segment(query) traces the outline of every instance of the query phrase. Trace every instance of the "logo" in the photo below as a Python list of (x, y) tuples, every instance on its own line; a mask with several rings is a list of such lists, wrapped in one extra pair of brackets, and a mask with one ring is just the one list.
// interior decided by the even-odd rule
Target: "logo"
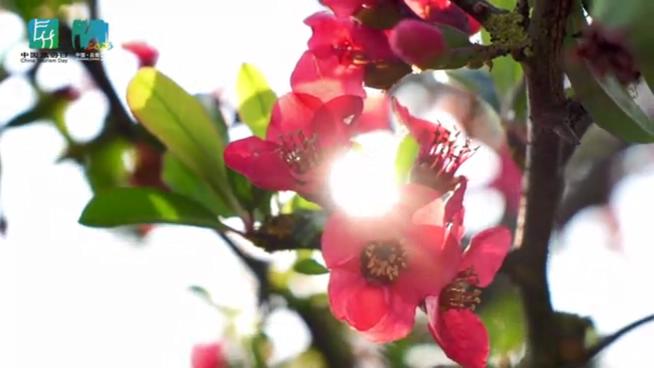
[(108, 38), (109, 24), (100, 19), (92, 19), (90, 20), (74, 20), (72, 27), (72, 40), (73, 48), (89, 52), (96, 51), (107, 50), (113, 48)]
[(84, 61), (102, 61), (101, 51), (112, 49), (108, 36), (109, 27), (108, 23), (100, 19), (74, 20), (72, 25), (70, 43), (68, 39), (62, 41), (61, 46), (59, 40), (60, 24), (58, 19), (41, 19), (37, 18), (28, 21), (29, 48), (37, 51), (22, 52), (20, 61), (24, 63), (49, 62), (65, 63), (71, 58)]
[(28, 25), (29, 47), (33, 49), (57, 49), (59, 46), (59, 23), (58, 19), (40, 19), (36, 18), (29, 21)]

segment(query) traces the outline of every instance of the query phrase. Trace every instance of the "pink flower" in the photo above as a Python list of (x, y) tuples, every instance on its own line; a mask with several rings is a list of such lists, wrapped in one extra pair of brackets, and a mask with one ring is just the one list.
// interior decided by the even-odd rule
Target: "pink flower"
[(154, 47), (144, 42), (140, 42), (136, 41), (134, 42), (130, 42), (123, 44), (123, 48), (131, 52), (136, 55), (139, 61), (139, 67), (155, 66), (159, 56), (159, 52)]
[(222, 347), (219, 343), (210, 343), (208, 344), (202, 344), (194, 346), (192, 353), (192, 368), (225, 368), (228, 366)]
[(416, 307), (429, 295), (438, 295), (441, 289), (455, 274), (456, 259), (459, 249), (444, 247), (443, 206), (438, 193), (421, 185), (409, 184), (403, 188), (400, 204), (386, 216), (374, 218), (352, 218), (337, 211), (327, 220), (322, 237), (323, 256), (330, 271), (328, 293), (331, 309), (336, 318), (346, 322), (375, 342), (388, 342), (405, 337), (413, 327)]
[(319, 97), (321, 101), (326, 102), (339, 96), (350, 95), (363, 97), (367, 96), (363, 87), (364, 69), (341, 64), (336, 56), (331, 56), (320, 58), (316, 56), (313, 52), (307, 51), (302, 56), (298, 62), (291, 76), (291, 85), (294, 92), (306, 94)]
[(377, 63), (395, 59), (385, 34), (381, 31), (374, 30), (366, 27), (348, 17), (337, 17), (325, 12), (318, 12), (306, 19), (305, 23), (311, 27), (313, 33), (308, 43), (309, 49), (319, 58), (326, 58), (335, 55), (341, 64), (354, 67), (361, 67), (369, 63)]
[(421, 18), (427, 21), (449, 25), (458, 29), (470, 35), (477, 33), (480, 29), (480, 25), (475, 19), (449, 0), (404, 0), (408, 7)]
[(369, 95), (365, 100), (363, 110), (357, 121), (356, 128), (357, 133), (363, 133), (378, 130), (391, 130), (390, 102), (387, 94), (384, 93), (376, 95)]
[(389, 39), (393, 52), (405, 62), (426, 69), (442, 54), (446, 47), (444, 38), (440, 30), (435, 26), (422, 21), (409, 19), (402, 21), (396, 25), (390, 33)]
[(412, 116), (407, 108), (399, 104), (396, 98), (392, 99), (393, 108), (399, 119), (416, 139), (420, 147), (420, 152), (412, 170), (412, 177), (413, 181), (433, 188), (441, 192), (445, 192), (453, 188), (461, 179), (456, 176), (456, 172), (463, 162), (469, 158), (474, 151), (468, 139), (461, 139), (459, 132), (453, 134), (441, 125)]
[[(490, 284), (509, 250), (511, 245), (511, 235), (508, 229), (501, 227), (495, 227), (484, 231), (473, 237), (467, 250), (459, 255), (458, 268), (456, 275), (438, 295), (426, 298), (426, 307), (429, 320), (429, 328), (434, 338), (449, 358), (460, 364), (465, 368), (485, 368), (489, 352), (489, 339), (488, 334), (481, 320), (473, 313), (476, 307), (480, 302), (481, 289)], [(448, 237), (448, 242), (459, 243), (455, 234)]]
[(271, 190), (293, 190), (310, 199), (320, 201), (331, 159), (343, 149), (350, 146), (349, 140), (354, 131), (356, 120), (362, 109), (363, 102), (359, 97), (347, 95), (337, 97), (325, 103), (310, 95), (299, 93), (290, 93), (279, 98), (274, 107), (265, 140), (254, 136), (229, 143), (225, 150), (224, 155), (226, 165), (245, 176), (256, 186)]

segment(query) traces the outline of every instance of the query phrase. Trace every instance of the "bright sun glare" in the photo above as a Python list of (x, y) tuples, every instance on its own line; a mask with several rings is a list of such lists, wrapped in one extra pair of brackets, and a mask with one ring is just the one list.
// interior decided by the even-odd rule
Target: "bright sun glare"
[(350, 215), (355, 216), (366, 217), (382, 215), (390, 210), (397, 201), (399, 196), (395, 167), (395, 155), (398, 143), (397, 137), (389, 132), (374, 132), (361, 135), (355, 139), (358, 144), (333, 164), (329, 179), (330, 188), (333, 200)]

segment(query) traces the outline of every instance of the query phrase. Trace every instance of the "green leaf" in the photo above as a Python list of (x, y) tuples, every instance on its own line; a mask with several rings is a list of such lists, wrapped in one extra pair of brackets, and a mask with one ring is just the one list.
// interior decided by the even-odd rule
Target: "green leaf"
[(522, 78), (523, 73), (520, 64), (515, 61), (511, 56), (503, 56), (494, 59), (490, 74), (495, 86), (498, 96), (501, 101), (506, 101), (511, 97)]
[(237, 83), (237, 92), (239, 100), (239, 115), (242, 120), (251, 130), (256, 136), (265, 137), (266, 130), (269, 122), (274, 104), (276, 100), (276, 95), (270, 88), (265, 78), (261, 72), (252, 65), (243, 63), (239, 72)]
[(141, 123), (166, 146), (168, 150), (194, 173), (205, 180), (218, 197), (231, 209), (237, 209), (238, 206), (230, 191), (223, 160), (224, 144), (216, 125), (212, 122), (207, 112), (197, 99), (189, 94), (170, 79), (152, 67), (141, 68), (129, 84), (127, 94), (127, 101), (132, 111)]
[(306, 199), (299, 195), (295, 195), (290, 202), (290, 207), (292, 210), (292, 212), (299, 211), (317, 211), (321, 210), (321, 206), (316, 203)]
[(79, 221), (83, 225), (94, 227), (114, 227), (124, 225), (129, 225), (149, 223), (165, 223), (189, 225), (211, 228), (221, 228), (222, 225), (212, 213), (197, 203), (177, 194), (149, 188), (114, 188), (95, 195), (84, 209)]
[[(565, 40), (564, 61), (564, 69), (571, 83), (575, 96), (589, 112), (597, 124), (614, 135), (631, 142), (654, 142), (654, 124), (636, 103), (623, 86), (612, 76), (608, 76), (601, 78), (595, 75), (588, 64), (583, 60), (576, 57), (573, 51), (577, 41), (569, 37)], [(570, 27), (573, 33), (585, 25), (585, 19), (578, 9), (578, 14), (572, 15)]]
[(272, 192), (261, 189), (251, 184), (251, 182), (244, 176), (232, 170), (228, 169), (228, 178), (234, 194), (241, 206), (252, 212), (257, 210), (261, 211), (260, 216), (265, 217), (270, 214), (270, 201), (272, 196)]
[(618, 35), (627, 48), (634, 53), (638, 66), (650, 88), (654, 90), (654, 49), (651, 35), (652, 29), (651, 24), (654, 17), (654, 3), (650, 0), (632, 0), (626, 1), (604, 0), (594, 0), (592, 8), (592, 19), (602, 25), (602, 31)]
[(214, 304), (211, 296), (209, 292), (204, 288), (200, 286), (194, 285), (189, 287), (189, 290), (198, 297), (203, 300), (209, 304), (213, 305)]
[(497, 293), (492, 295), (492, 298), (488, 299), (479, 311), (479, 315), (488, 331), (491, 343), (491, 349), (493, 354), (505, 355), (519, 349), (522, 345), (525, 339), (525, 318), (519, 293), (515, 290), (507, 285), (502, 285), (507, 287), (500, 290), (496, 287)]
[(221, 199), (212, 190), (209, 184), (196, 175), (178, 159), (168, 152), (164, 154), (162, 173), (162, 179), (167, 186), (173, 191), (177, 193), (201, 203), (215, 215), (229, 216), (234, 214)]
[(326, 267), (319, 263), (315, 259), (310, 258), (300, 260), (294, 264), (293, 268), (296, 272), (309, 275), (318, 275), (328, 273), (328, 271)]
[(216, 126), (218, 130), (220, 136), (224, 145), (228, 145), (229, 141), (228, 128), (223, 115), (220, 109), (220, 100), (213, 94), (197, 94), (195, 97), (205, 109)]
[(491, 0), (490, 2), (494, 5), (500, 8), (501, 8), (508, 10), (512, 10), (516, 7), (517, 0)]
[(87, 176), (91, 186), (95, 192), (126, 184), (128, 179), (128, 172), (125, 166), (124, 155), (129, 152), (130, 147), (129, 143), (121, 139), (112, 139), (114, 140), (100, 142), (87, 146), (85, 167)]
[(411, 169), (419, 153), (419, 145), (415, 139), (410, 135), (408, 135), (403, 138), (398, 147), (396, 154), (395, 164), (398, 181), (401, 183), (405, 182), (409, 177)]

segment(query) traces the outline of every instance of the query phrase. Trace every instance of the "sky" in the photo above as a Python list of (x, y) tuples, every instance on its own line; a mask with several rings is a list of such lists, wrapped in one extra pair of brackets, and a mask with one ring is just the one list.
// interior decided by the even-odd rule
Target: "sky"
[[(2, 165), (1, 202), (10, 227), (6, 238), (0, 237), (0, 351), (0, 367), (33, 368), (48, 366), (72, 368), (101, 367), (187, 367), (192, 345), (218, 339), (228, 322), (187, 290), (190, 285), (204, 286), (217, 301), (229, 301), (229, 306), (243, 311), (236, 324), (243, 333), (254, 328), (254, 282), (241, 265), (211, 232), (197, 228), (157, 226), (142, 245), (114, 232), (82, 227), (76, 221), (91, 193), (78, 166), (71, 163), (53, 163), (65, 144), (49, 124), (38, 125), (9, 131), (0, 137)], [(321, 7), (314, 1), (281, 0), (219, 1), (188, 0), (184, 2), (111, 0), (100, 2), (100, 16), (110, 24), (110, 40), (116, 45), (130, 41), (147, 41), (160, 51), (159, 68), (191, 93), (221, 90), (228, 101), (234, 101), (237, 70), (244, 61), (260, 68), (278, 95), (289, 90), (289, 76), (311, 33), (301, 20)], [(624, 233), (620, 249), (615, 248), (600, 207), (581, 212), (556, 238), (550, 266), (553, 302), (556, 308), (593, 317), (599, 330), (605, 334), (654, 311), (654, 297), (648, 292), (654, 273), (648, 263), (654, 256), (647, 230), (650, 225), (644, 209), (654, 207), (654, 167), (645, 167), (622, 182), (610, 200)], [(95, 135), (106, 110), (103, 95), (89, 89), (68, 113), (73, 135), (85, 140)], [(647, 326), (622, 339), (603, 356), (601, 367), (639, 366), (654, 336), (654, 327)], [(298, 353), (308, 344), (308, 337), (294, 315), (282, 311), (275, 316), (267, 331), (286, 343), (275, 346), (277, 360)], [(27, 106), (35, 96), (22, 77), (14, 77), (0, 85), (0, 123)], [(0, 50), (11, 47), (4, 60), (7, 69), (21, 70), (16, 54), (27, 47), (20, 40), (23, 26), (14, 18), (0, 13)], [(136, 68), (136, 59), (117, 47), (105, 53), (106, 69), (121, 97)], [(89, 84), (78, 65), (49, 65), (38, 74), (39, 84), (50, 89), (71, 81)], [(277, 263), (288, 263), (288, 255), (277, 255)]]

